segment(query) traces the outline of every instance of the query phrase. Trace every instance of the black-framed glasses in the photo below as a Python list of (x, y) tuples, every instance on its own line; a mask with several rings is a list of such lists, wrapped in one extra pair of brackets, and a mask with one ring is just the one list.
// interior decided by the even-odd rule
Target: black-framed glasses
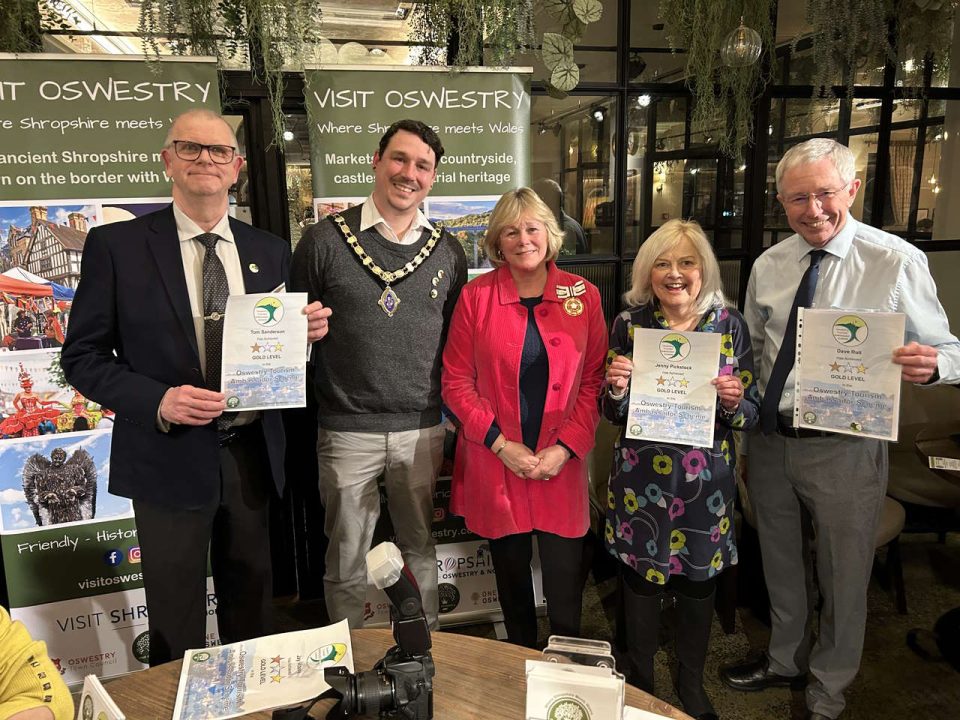
[(213, 145), (202, 144), (191, 141), (173, 140), (171, 143), (178, 158), (185, 161), (194, 161), (199, 158), (203, 151), (207, 150), (209, 156), (212, 161), (217, 164), (228, 164), (234, 160), (236, 153), (236, 148), (228, 145), (212, 144)]

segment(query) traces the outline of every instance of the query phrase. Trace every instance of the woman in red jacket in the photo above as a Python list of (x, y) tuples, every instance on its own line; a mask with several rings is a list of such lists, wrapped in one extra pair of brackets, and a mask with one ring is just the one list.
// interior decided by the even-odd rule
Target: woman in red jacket
[(468, 530), (489, 539), (500, 601), (510, 642), (533, 647), (538, 639), (530, 565), (534, 533), (537, 538), (551, 630), (554, 634), (579, 635), (582, 590), (580, 561), (583, 539), (589, 525), (586, 456), (593, 446), (598, 419), (597, 399), (606, 355), (606, 327), (598, 290), (583, 278), (560, 270), (554, 262), (564, 238), (550, 210), (531, 189), (521, 188), (504, 194), (491, 215), (483, 247), (497, 269), (465, 285), (453, 316), (443, 358), (443, 400), (460, 424), (452, 486), (451, 511), (464, 517)]

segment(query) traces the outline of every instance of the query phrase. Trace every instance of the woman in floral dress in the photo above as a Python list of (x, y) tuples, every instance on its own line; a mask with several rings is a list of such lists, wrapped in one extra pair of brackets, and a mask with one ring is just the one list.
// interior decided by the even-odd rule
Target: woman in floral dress
[(753, 382), (753, 363), (749, 334), (741, 314), (725, 306), (717, 260), (698, 223), (672, 219), (652, 234), (642, 246), (634, 262), (631, 289), (624, 295), (628, 308), (614, 319), (601, 404), (603, 415), (612, 423), (624, 426), (628, 410), (634, 327), (722, 333), (718, 375), (713, 381), (717, 394), (715, 439), (712, 447), (696, 447), (630, 439), (622, 432), (615, 448), (609, 488), (605, 533), (608, 548), (621, 562), (632, 683), (653, 693), (653, 658), (657, 650), (662, 596), (666, 587), (677, 597), (678, 693), (686, 712), (699, 720), (716, 720), (716, 714), (701, 682), (712, 618), (717, 573), (737, 562), (733, 523), (735, 484), (733, 430), (753, 428), (759, 415), (759, 394)]

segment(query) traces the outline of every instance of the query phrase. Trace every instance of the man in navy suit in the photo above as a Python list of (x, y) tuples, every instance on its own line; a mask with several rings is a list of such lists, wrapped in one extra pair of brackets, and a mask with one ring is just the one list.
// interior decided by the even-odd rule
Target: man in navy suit
[[(228, 423), (217, 421), (226, 409), (217, 367), (206, 378), (205, 321), (223, 321), (217, 313), (204, 317), (204, 257), (212, 245), (231, 294), (270, 292), (287, 280), (291, 251), (286, 241), (228, 217), (228, 189), (236, 182), (243, 163), (232, 128), (218, 114), (203, 109), (185, 112), (173, 122), (161, 155), (172, 184), (172, 206), (137, 219), (93, 228), (86, 238), (81, 272), (61, 361), (66, 377), (82, 394), (117, 412), (111, 451), (110, 491), (132, 499), (137, 523), (150, 632), (150, 665), (181, 657), (186, 649), (205, 646), (207, 546), (218, 599), (217, 615), (221, 641), (234, 642), (272, 632), (268, 512), (271, 492), (283, 493), (285, 436), (278, 411), (238, 414)], [(325, 336), (330, 311), (316, 301), (305, 307), (311, 342)]]

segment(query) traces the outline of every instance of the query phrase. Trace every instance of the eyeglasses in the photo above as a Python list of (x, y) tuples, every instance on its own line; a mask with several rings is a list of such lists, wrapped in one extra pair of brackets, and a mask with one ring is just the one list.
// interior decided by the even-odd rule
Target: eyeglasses
[(792, 207), (797, 209), (805, 207), (812, 198), (817, 205), (821, 206), (829, 202), (839, 193), (843, 192), (849, 185), (849, 183), (843, 187), (833, 190), (826, 190), (815, 193), (796, 194), (786, 198), (785, 202)]
[(198, 159), (204, 150), (207, 150), (211, 161), (217, 164), (227, 164), (233, 161), (236, 153), (236, 148), (228, 145), (222, 145), (216, 144), (210, 145), (202, 144), (190, 141), (174, 140), (172, 143), (175, 153), (180, 160), (193, 161)]

